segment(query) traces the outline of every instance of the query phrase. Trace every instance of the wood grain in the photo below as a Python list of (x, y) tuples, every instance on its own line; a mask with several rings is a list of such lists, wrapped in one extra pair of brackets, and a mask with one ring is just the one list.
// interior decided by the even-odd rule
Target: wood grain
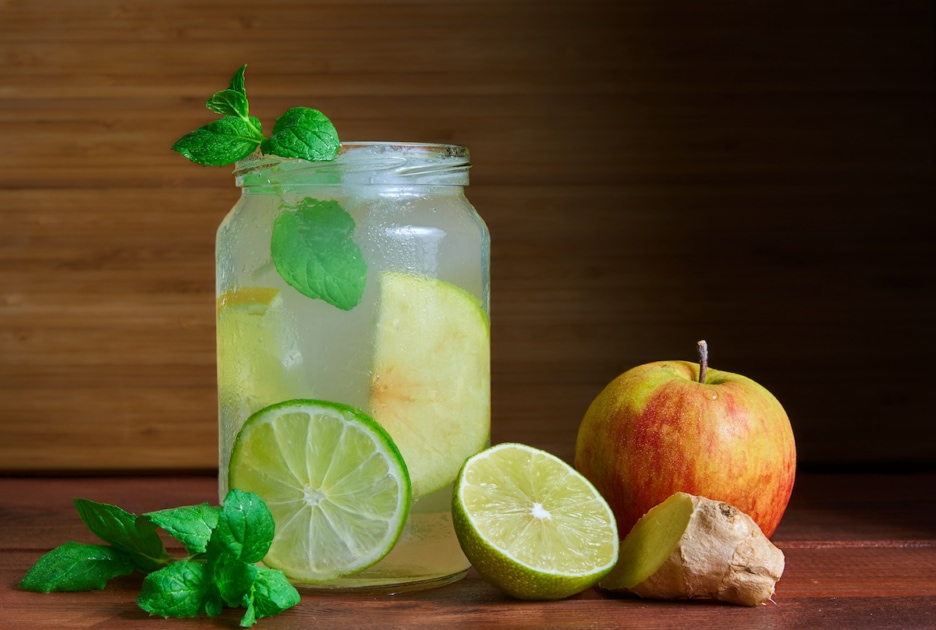
[[(793, 499), (773, 539), (786, 556), (786, 566), (772, 603), (751, 609), (702, 601), (655, 602), (614, 595), (594, 589), (558, 602), (520, 602), (496, 591), (472, 569), (465, 580), (437, 590), (391, 595), (319, 594), (304, 592), (302, 602), (294, 609), (261, 622), (265, 628), (293, 628), (314, 625), (332, 628), (436, 628), (446, 626), (498, 628), (658, 628), (670, 627), (781, 628), (828, 627), (869, 628), (926, 628), (936, 621), (936, 507), (936, 474), (892, 475), (801, 475)], [(73, 496), (114, 503), (136, 513), (218, 499), (213, 477), (153, 476), (113, 478), (0, 478), (0, 602), (5, 624), (15, 628), (92, 627), (148, 628), (155, 622), (134, 604), (142, 582), (139, 575), (116, 579), (100, 592), (39, 594), (20, 591), (14, 587), (39, 555), (68, 539), (94, 543), (72, 506)], [(241, 615), (227, 609), (214, 625), (235, 628)], [(173, 628), (205, 627), (203, 619), (172, 621)]]
[(696, 339), (709, 339), (714, 367), (749, 375), (776, 393), (792, 418), (803, 465), (933, 464), (936, 460), (928, 363), (936, 351), (933, 258), (936, 145), (933, 8), (927, 1), (746, 3), (477, 0), (470, 2), (226, 1), (0, 0), (0, 471), (211, 470), (216, 461), (213, 325), (213, 230), (238, 196), (228, 169), (199, 168), (168, 150), (175, 139), (211, 118), (201, 104), (245, 62), (252, 110), (270, 129), (277, 114), (296, 104), (318, 107), (331, 116), (343, 138), (466, 143), (473, 151), (471, 198), (493, 232), (493, 441), (521, 440), (571, 459), (578, 423), (592, 397), (619, 372), (645, 361), (693, 357)]

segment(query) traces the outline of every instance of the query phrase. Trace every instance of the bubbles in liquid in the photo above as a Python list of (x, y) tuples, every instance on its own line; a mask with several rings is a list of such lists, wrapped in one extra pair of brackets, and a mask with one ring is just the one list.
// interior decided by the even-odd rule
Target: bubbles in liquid
[(438, 275), (440, 245), (447, 233), (437, 228), (405, 225), (407, 226), (393, 226), (385, 228), (386, 242), (392, 243), (393, 256), (399, 268), (415, 275), (423, 275), (434, 277)]

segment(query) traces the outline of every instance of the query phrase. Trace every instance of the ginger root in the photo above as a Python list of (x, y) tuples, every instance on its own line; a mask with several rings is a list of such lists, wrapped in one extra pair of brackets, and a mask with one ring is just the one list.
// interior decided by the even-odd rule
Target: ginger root
[(621, 543), (618, 562), (610, 574), (599, 583), (599, 587), (607, 590), (629, 592), (642, 597), (659, 599), (706, 598), (748, 606), (763, 604), (770, 599), (784, 568), (784, 554), (772, 544), (748, 515), (728, 504), (685, 493), (676, 493), (646, 513)]

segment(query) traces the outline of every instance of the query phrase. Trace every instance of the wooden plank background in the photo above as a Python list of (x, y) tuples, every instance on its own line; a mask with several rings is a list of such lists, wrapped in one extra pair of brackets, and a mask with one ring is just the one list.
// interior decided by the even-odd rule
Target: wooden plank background
[(245, 62), (252, 110), (268, 128), (287, 107), (302, 105), (323, 109), (345, 139), (452, 142), (470, 146), (474, 164), (469, 196), (490, 226), (493, 244), (493, 441), (523, 441), (571, 459), (578, 424), (590, 400), (620, 371), (653, 359), (694, 358), (696, 339), (709, 339), (714, 367), (747, 374), (775, 392), (791, 416), (804, 466), (936, 463), (932, 394), (934, 345), (934, 213), (936, 205), (936, 99), (932, 2), (837, 0), (828, 2), (467, 0), (463, 1), (235, 0), (0, 0), (0, 472), (23, 474), (54, 471), (211, 470), (216, 464), (213, 249), (214, 229), (238, 196), (228, 169), (197, 167), (168, 149), (177, 137), (213, 118), (202, 105)]

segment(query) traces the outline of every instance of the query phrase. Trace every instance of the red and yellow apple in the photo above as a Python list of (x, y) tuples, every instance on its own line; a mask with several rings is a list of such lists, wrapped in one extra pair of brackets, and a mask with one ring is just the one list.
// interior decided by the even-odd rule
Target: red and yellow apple
[(788, 504), (794, 481), (796, 461), (794, 438), (788, 416), (776, 398), (765, 388), (745, 376), (707, 368), (705, 342), (700, 342), (700, 363), (681, 361), (654, 362), (630, 369), (609, 383), (590, 405), (578, 431), (574, 466), (597, 487), (614, 511), (622, 540), (642, 515), (678, 491), (728, 503), (751, 516), (768, 538), (774, 533)]

